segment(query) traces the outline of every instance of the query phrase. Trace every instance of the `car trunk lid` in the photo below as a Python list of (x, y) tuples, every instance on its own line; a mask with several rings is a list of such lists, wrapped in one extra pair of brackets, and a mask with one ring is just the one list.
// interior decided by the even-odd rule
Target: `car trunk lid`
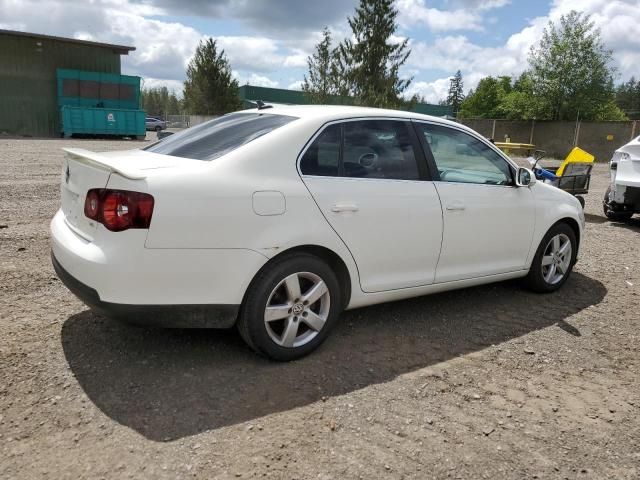
[(65, 159), (63, 165), (61, 184), (61, 208), (64, 214), (66, 223), (74, 232), (88, 241), (93, 241), (99, 224), (84, 215), (84, 205), (88, 190), (96, 188), (106, 188), (111, 175), (115, 173), (131, 180), (142, 181), (154, 170), (176, 166), (182, 162), (180, 158), (149, 153), (139, 150), (99, 153), (77, 148), (65, 148)]

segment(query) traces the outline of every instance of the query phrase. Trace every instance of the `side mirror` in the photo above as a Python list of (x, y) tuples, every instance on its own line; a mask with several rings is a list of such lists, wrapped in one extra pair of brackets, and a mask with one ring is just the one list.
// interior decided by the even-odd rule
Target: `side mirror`
[(521, 187), (527, 187), (533, 185), (536, 181), (535, 177), (532, 171), (523, 167), (519, 167), (516, 173), (516, 186)]
[(610, 169), (613, 170), (617, 170), (618, 165), (617, 162), (612, 161), (610, 164)]

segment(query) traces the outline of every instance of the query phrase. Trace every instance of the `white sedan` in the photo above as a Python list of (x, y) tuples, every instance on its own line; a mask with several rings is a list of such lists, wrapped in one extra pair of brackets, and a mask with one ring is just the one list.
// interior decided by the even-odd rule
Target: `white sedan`
[(520, 168), (479, 134), (457, 123), (414, 113), (353, 107), (295, 106), (243, 111), (229, 114), (171, 136), (141, 150), (101, 153), (66, 148), (61, 187), (62, 206), (51, 222), (52, 260), (58, 275), (71, 291), (97, 312), (136, 323), (172, 327), (236, 327), (253, 349), (276, 360), (292, 360), (313, 351), (327, 336), (342, 310), (520, 277), (535, 291), (550, 292), (560, 288), (572, 271), (585, 225), (581, 206), (573, 196), (536, 180), (528, 169)]

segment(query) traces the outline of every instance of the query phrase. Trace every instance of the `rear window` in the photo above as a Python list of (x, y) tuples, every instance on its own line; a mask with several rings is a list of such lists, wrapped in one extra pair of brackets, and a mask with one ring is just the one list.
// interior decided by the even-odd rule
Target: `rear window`
[(146, 148), (143, 150), (156, 153), (198, 160), (213, 160), (232, 151), (249, 142), (297, 119), (296, 117), (282, 115), (259, 113), (242, 113), (238, 112), (226, 115), (187, 129), (179, 133), (166, 137), (161, 141)]

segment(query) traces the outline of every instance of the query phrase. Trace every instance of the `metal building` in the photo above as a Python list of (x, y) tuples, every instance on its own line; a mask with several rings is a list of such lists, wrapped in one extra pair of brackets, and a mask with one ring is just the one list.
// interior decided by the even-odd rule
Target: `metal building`
[(38, 137), (55, 136), (60, 134), (60, 115), (57, 98), (56, 70), (60, 68), (119, 74), (121, 70), (121, 55), (126, 55), (136, 47), (109, 44), (15, 31), (0, 30), (0, 133)]

